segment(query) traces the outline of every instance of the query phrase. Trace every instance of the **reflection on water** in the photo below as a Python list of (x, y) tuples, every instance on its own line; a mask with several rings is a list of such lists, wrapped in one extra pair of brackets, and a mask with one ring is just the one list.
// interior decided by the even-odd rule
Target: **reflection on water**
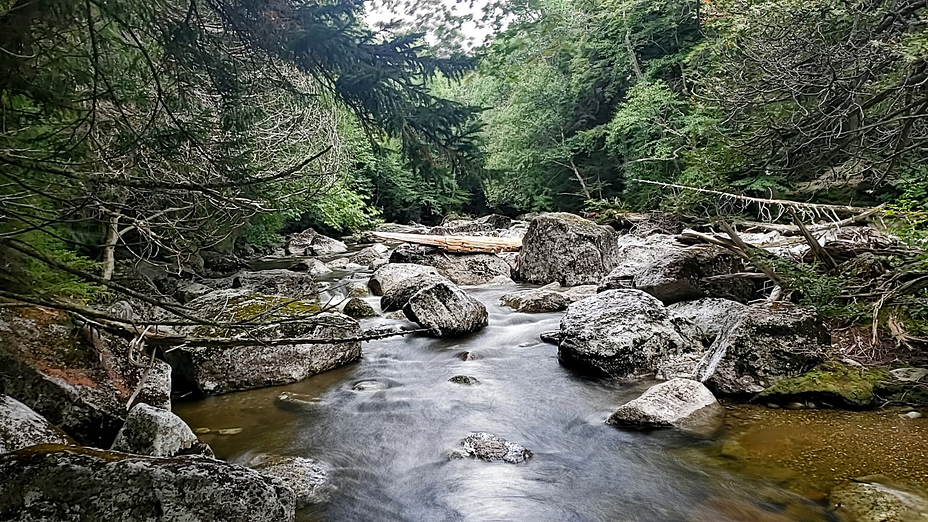
[[(362, 521), (628, 521), (827, 520), (826, 511), (763, 481), (754, 482), (681, 458), (675, 450), (707, 443), (673, 431), (640, 432), (619, 430), (603, 423), (613, 409), (647, 389), (649, 382), (625, 383), (584, 378), (558, 365), (555, 347), (539, 342), (539, 333), (557, 328), (561, 314), (518, 314), (495, 304), (499, 296), (513, 287), (487, 287), (468, 290), (488, 305), (491, 323), (484, 330), (463, 339), (442, 340), (421, 336), (388, 339), (365, 344), (363, 358), (358, 363), (287, 386), (238, 393), (178, 404), (175, 411), (194, 427), (212, 430), (202, 436), (222, 458), (242, 462), (255, 452), (314, 457), (332, 465), (337, 489), (330, 502), (298, 513), (299, 520)], [(528, 447), (535, 456), (525, 464), (513, 465), (448, 459), (448, 455), (465, 435), (478, 431), (490, 432)], [(454, 375), (475, 376), (481, 384), (466, 386), (447, 382)], [(241, 434), (225, 436), (216, 433), (217, 429), (242, 428)], [(462, 360), (463, 351), (473, 356)]]

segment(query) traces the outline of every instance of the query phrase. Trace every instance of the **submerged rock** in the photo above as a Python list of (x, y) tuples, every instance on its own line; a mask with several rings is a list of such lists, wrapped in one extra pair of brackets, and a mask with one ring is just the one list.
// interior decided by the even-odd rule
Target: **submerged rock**
[(166, 459), (130, 455), (122, 453), (51, 445), (34, 447), (0, 456), (0, 520), (107, 522), (117, 519), (124, 522), (148, 522), (154, 520), (166, 522), (284, 522), (293, 520), (296, 501), (292, 490), (277, 479), (268, 478), (253, 470), (207, 457), (189, 456)]
[[(0, 392), (15, 398), (83, 444), (106, 447), (110, 445), (123, 423), (129, 399), (146, 371), (128, 361), (124, 341), (88, 328), (77, 328), (63, 312), (37, 307), (0, 308)], [(170, 409), (171, 369), (157, 358), (136, 400), (164, 409)]]
[(500, 437), (484, 432), (478, 432), (467, 436), (461, 443), (462, 449), (451, 453), (451, 459), (475, 458), (489, 462), (504, 462), (514, 464), (521, 463), (532, 457), (532, 452), (518, 444), (510, 442)]
[(480, 383), (480, 381), (474, 377), (465, 375), (457, 375), (448, 379), (449, 382), (462, 385), (475, 385)]
[(428, 274), (438, 276), (438, 271), (433, 267), (403, 263), (389, 263), (377, 269), (373, 274), (368, 284), (373, 294), (381, 296), (388, 292), (401, 281), (408, 278), (420, 275)]
[(298, 509), (326, 501), (334, 489), (330, 481), (327, 466), (313, 459), (302, 457), (288, 457), (265, 455), (260, 455), (250, 460), (248, 465), (263, 475), (280, 480), (295, 493), (297, 506)]
[(73, 444), (73, 440), (60, 429), (50, 423), (40, 415), (22, 403), (6, 395), (0, 394), (0, 453), (5, 453), (36, 445), (49, 444), (57, 444), (62, 445)]
[(518, 279), (530, 283), (545, 284), (557, 281), (565, 285), (596, 284), (617, 265), (618, 233), (610, 227), (599, 225), (575, 215), (566, 213), (551, 213), (541, 215), (532, 221), (523, 240), (523, 246), (518, 258)]
[(154, 457), (171, 457), (181, 454), (201, 454), (212, 456), (212, 452), (207, 445), (202, 444), (190, 428), (181, 418), (169, 411), (159, 409), (143, 404), (137, 404), (129, 413), (110, 450)]
[(734, 317), (725, 328), (725, 332), (704, 355), (693, 373), (696, 378), (718, 393), (734, 395), (752, 394), (760, 392), (783, 378), (797, 376), (825, 361), (830, 354), (830, 334), (822, 319), (814, 309), (783, 303), (751, 305)]
[(403, 310), (407, 318), (430, 330), (439, 337), (455, 336), (470, 333), (482, 328), (488, 324), (488, 313), (486, 307), (479, 301), (468, 295), (462, 290), (451, 283), (442, 281), (429, 285), (410, 297)]
[(310, 228), (302, 232), (288, 236), (285, 249), (287, 254), (297, 256), (322, 256), (347, 252), (347, 246), (342, 242), (323, 235)]
[(923, 494), (912, 489), (883, 483), (865, 481), (866, 477), (833, 489), (829, 498), (831, 503), (842, 516), (842, 520), (849, 519), (855, 522), (905, 522), (928, 521), (928, 499)]
[(572, 300), (561, 292), (551, 290), (537, 289), (506, 293), (499, 300), (500, 304), (510, 307), (520, 312), (529, 313), (534, 313), (553, 312), (565, 310)]
[[(167, 353), (166, 357), (182, 384), (201, 394), (217, 394), (294, 382), (351, 362), (360, 357), (361, 351), (360, 341), (339, 342), (339, 339), (358, 338), (361, 332), (358, 321), (339, 313), (319, 313), (319, 307), (315, 302), (295, 301), (281, 297), (251, 294), (237, 294), (232, 291), (218, 291), (194, 302), (192, 307), (205, 318), (213, 320), (244, 320), (261, 315), (265, 321), (290, 320), (233, 333), (233, 339), (250, 343), (242, 345), (183, 346)], [(198, 337), (223, 337), (228, 335), (224, 328), (198, 326), (187, 328), (184, 333)], [(277, 345), (266, 342), (280, 339), (308, 339), (329, 340), (333, 342)]]
[(787, 404), (793, 402), (804, 402), (811, 401), (817, 404), (842, 407), (865, 408), (871, 406), (876, 398), (876, 391), (880, 385), (888, 376), (885, 370), (846, 366), (836, 362), (829, 362), (817, 366), (811, 371), (797, 377), (780, 379), (773, 385), (764, 390), (758, 395), (758, 399), (777, 404)]
[(505, 260), (493, 254), (459, 254), (446, 252), (434, 247), (408, 244), (404, 244), (395, 249), (390, 258), (390, 263), (404, 263), (431, 266), (437, 269), (439, 273), (458, 285), (474, 285), (485, 284), (499, 276), (509, 277), (511, 273), (511, 268)]
[(671, 316), (659, 300), (641, 291), (625, 289), (606, 291), (571, 304), (560, 324), (561, 339), (558, 352), (561, 363), (602, 374), (618, 377), (657, 371), (662, 362), (682, 354), (701, 353), (705, 348), (687, 333), (691, 329), (680, 320)]
[(668, 312), (674, 316), (682, 318), (693, 324), (697, 329), (693, 334), (703, 341), (710, 341), (714, 339), (730, 319), (745, 310), (746, 305), (732, 300), (708, 297), (694, 300), (676, 303), (667, 307)]
[(673, 379), (651, 387), (641, 396), (627, 403), (615, 411), (606, 422), (618, 426), (645, 427), (674, 427), (704, 435), (710, 435), (718, 430), (724, 423), (725, 410), (718, 402), (712, 393), (701, 383), (688, 379)]

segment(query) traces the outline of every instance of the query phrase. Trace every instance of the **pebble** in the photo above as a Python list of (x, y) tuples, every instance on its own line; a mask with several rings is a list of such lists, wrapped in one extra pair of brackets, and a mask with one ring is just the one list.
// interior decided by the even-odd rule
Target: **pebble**
[(217, 431), (221, 435), (235, 435), (241, 433), (243, 430), (243, 428), (229, 428), (225, 429), (221, 429)]
[(204, 427), (199, 427), (201, 428), (196, 428), (194, 431), (195, 434), (206, 434), (211, 432), (210, 428)]
[(920, 412), (914, 411), (909, 412), (904, 414), (900, 414), (899, 417), (911, 419), (917, 419), (923, 417), (923, 416)]

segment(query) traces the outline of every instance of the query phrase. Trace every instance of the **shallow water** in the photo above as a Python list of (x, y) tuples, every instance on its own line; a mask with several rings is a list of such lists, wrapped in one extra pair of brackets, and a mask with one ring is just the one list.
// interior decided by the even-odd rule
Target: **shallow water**
[[(298, 520), (365, 521), (637, 521), (828, 520), (827, 509), (792, 495), (767, 480), (747, 478), (683, 456), (680, 450), (703, 447), (710, 443), (671, 430), (647, 432), (625, 431), (603, 424), (610, 412), (646, 389), (652, 382), (625, 383), (587, 378), (559, 365), (556, 347), (539, 342), (540, 332), (556, 329), (562, 314), (520, 314), (497, 305), (498, 296), (514, 287), (478, 287), (466, 289), (489, 307), (490, 326), (468, 337), (446, 341), (419, 335), (365, 343), (361, 361), (295, 384), (176, 403), (174, 410), (193, 427), (212, 430), (201, 436), (221, 458), (243, 463), (256, 453), (314, 457), (331, 465), (335, 492), (329, 501), (298, 513)], [(517, 465), (447, 458), (464, 436), (482, 430), (524, 445), (535, 454), (528, 462)], [(475, 376), (481, 383), (473, 387), (447, 382), (454, 375)], [(281, 393), (302, 394), (300, 406), (281, 402), (277, 398)], [(239, 435), (216, 435), (217, 429), (243, 428)], [(376, 319), (364, 322), (366, 327), (388, 320)]]

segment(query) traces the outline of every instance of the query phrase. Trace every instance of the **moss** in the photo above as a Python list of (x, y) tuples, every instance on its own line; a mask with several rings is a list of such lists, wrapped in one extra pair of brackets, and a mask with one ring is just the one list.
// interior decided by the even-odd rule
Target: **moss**
[[(318, 303), (302, 300), (294, 300), (283, 297), (256, 294), (235, 296), (229, 299), (227, 303), (216, 303), (217, 310), (211, 310), (207, 312), (207, 317), (212, 320), (221, 321), (242, 322), (249, 321), (259, 316), (264, 320), (285, 319), (303, 316), (321, 311), (321, 307)], [(207, 337), (214, 336), (223, 336), (229, 334), (225, 330), (207, 326), (202, 326), (194, 328), (192, 335)]]
[(847, 366), (836, 362), (829, 362), (817, 366), (811, 371), (797, 377), (782, 379), (759, 394), (757, 398), (778, 402), (790, 402), (800, 400), (810, 400), (818, 403), (855, 408), (865, 408), (874, 404), (877, 395), (876, 391), (882, 382), (887, 380), (889, 376), (888, 371), (881, 369), (868, 369)]

